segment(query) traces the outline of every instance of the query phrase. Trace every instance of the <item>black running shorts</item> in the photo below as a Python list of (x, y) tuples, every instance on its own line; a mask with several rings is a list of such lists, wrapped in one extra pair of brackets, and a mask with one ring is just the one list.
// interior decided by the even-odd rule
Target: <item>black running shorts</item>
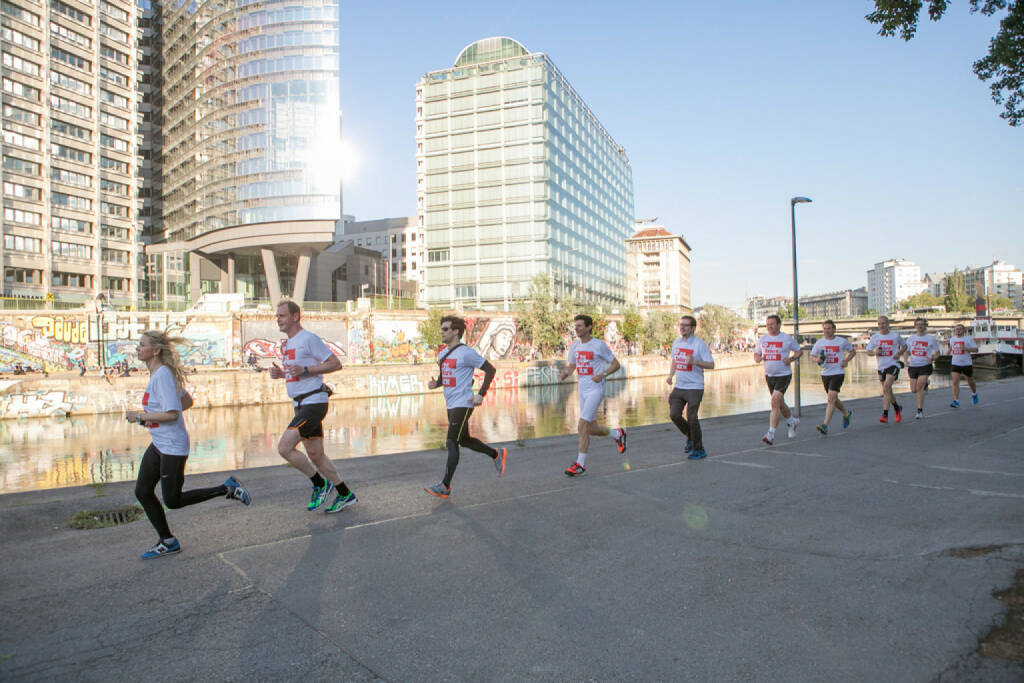
[(887, 375), (893, 375), (895, 381), (898, 379), (900, 367), (895, 365), (886, 368), (886, 369), (877, 372), (878, 376), (880, 382), (884, 382)]
[(300, 436), (304, 439), (323, 437), (322, 421), (326, 416), (328, 408), (328, 402), (303, 405), (295, 408), (294, 419), (289, 423), (288, 428), (298, 430)]
[(836, 374), (834, 375), (824, 375), (821, 377), (823, 386), (826, 392), (832, 391), (839, 392), (844, 382), (845, 374)]
[(933, 372), (933, 365), (929, 363), (929, 364), (922, 366), (907, 366), (908, 375), (910, 379), (916, 379), (922, 376), (930, 376)]
[(973, 377), (973, 365), (962, 366), (958, 365), (951, 365), (951, 373), (958, 373), (964, 376), (969, 377)]
[(765, 379), (770, 393), (777, 391), (785, 395), (792, 378), (792, 374), (779, 376), (766, 376)]

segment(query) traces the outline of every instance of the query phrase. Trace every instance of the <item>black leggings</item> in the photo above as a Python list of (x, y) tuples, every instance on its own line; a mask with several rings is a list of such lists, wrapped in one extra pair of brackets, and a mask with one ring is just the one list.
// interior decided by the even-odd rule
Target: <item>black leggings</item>
[(444, 486), (450, 487), (453, 476), (460, 459), (460, 446), (465, 446), (474, 451), (485, 454), (493, 459), (498, 456), (497, 450), (469, 435), (469, 421), (473, 408), (460, 408), (448, 409), (449, 426), (446, 443), (448, 455), (445, 474), (443, 481)]
[(226, 494), (228, 489), (224, 485), (187, 491), (182, 491), (184, 480), (187, 455), (180, 456), (163, 454), (152, 443), (144, 453), (140, 466), (135, 489), (136, 498), (142, 506), (149, 520), (163, 540), (173, 536), (169, 528), (163, 508), (155, 493), (156, 484), (160, 483), (164, 501), (169, 508), (175, 509), (203, 502)]

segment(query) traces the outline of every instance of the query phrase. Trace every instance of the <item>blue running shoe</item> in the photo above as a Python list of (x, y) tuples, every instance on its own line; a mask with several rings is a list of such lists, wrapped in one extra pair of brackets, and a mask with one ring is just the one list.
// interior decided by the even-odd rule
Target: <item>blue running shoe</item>
[(330, 492), (334, 490), (334, 484), (328, 480), (325, 480), (325, 485), (322, 487), (313, 486), (312, 496), (306, 510), (312, 511), (317, 509), (325, 503)]
[(145, 560), (157, 558), (176, 553), (181, 551), (180, 543), (174, 538), (167, 540), (162, 540), (149, 550), (141, 554), (141, 558)]
[(843, 415), (842, 423), (842, 427), (845, 429), (849, 427), (853, 412), (851, 409), (844, 417)]
[(355, 504), (358, 500), (354, 493), (350, 491), (346, 496), (342, 496), (339, 492), (336, 496), (332, 504), (325, 509), (325, 513), (329, 514), (339, 512)]
[(953, 400), (950, 405), (951, 408), (959, 408), (960, 406), (959, 401), (957, 400)]
[(699, 449), (691, 452), (688, 457), (689, 460), (699, 460), (705, 458), (707, 455), (705, 449)]
[(693, 451), (691, 439), (687, 439), (684, 449), (684, 454), (689, 454)]
[(978, 394), (974, 393), (976, 394), (972, 394), (972, 403), (977, 406), (979, 399)]
[(250, 505), (251, 501), (251, 497), (247, 491), (235, 477), (228, 477), (224, 483), (224, 486), (228, 489), (226, 498), (240, 500), (244, 505)]

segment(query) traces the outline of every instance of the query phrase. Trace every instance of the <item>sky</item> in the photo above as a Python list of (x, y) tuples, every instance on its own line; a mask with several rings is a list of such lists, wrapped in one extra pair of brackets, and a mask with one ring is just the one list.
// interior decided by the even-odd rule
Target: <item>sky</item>
[(1024, 269), (1024, 127), (1010, 127), (970, 65), (984, 55), (1001, 18), (970, 14), (967, 1), (953, 2), (941, 22), (923, 20), (913, 41), (882, 37), (863, 17), (874, 8), (868, 1), (614, 2), (538, 1), (414, 3), (379, 0), (341, 4), (340, 39), (343, 129), (348, 157), (343, 210), (361, 220), (416, 214), (415, 83), (427, 72), (450, 67), (463, 47), (487, 36), (512, 36), (531, 51), (547, 54), (631, 159), (637, 218), (655, 218), (691, 245), (692, 304), (740, 306), (747, 297), (792, 294), (790, 197), (804, 195), (814, 201), (796, 206), (799, 293), (812, 294), (866, 286), (866, 271), (884, 259), (900, 257), (916, 261), (924, 273), (988, 264), (996, 257)]

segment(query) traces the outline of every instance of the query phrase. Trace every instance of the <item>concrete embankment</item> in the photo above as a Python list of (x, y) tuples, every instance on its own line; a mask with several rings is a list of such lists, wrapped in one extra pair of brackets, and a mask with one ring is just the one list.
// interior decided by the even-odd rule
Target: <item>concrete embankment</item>
[[(44, 378), (33, 375), (0, 380), (0, 418), (9, 419), (74, 414), (115, 413), (139, 407), (149, 375), (143, 371), (131, 377), (106, 378), (88, 375), (81, 377), (74, 374)], [(197, 407), (224, 407), (286, 402), (287, 397), (280, 382), (271, 379), (268, 372), (234, 369), (206, 370), (188, 376), (187, 385)], [(427, 382), (438, 373), (434, 363), (417, 364), (350, 365), (326, 378), (335, 388), (334, 400), (408, 395), (427, 392)], [(499, 388), (516, 388), (560, 383), (559, 375), (566, 365), (561, 360), (542, 360), (530, 362), (494, 361), (497, 371), (494, 387)], [(657, 376), (667, 372), (667, 360), (660, 355), (620, 358), (623, 369), (617, 377)], [(723, 354), (715, 359), (719, 369), (750, 366), (752, 362), (750, 354)]]

